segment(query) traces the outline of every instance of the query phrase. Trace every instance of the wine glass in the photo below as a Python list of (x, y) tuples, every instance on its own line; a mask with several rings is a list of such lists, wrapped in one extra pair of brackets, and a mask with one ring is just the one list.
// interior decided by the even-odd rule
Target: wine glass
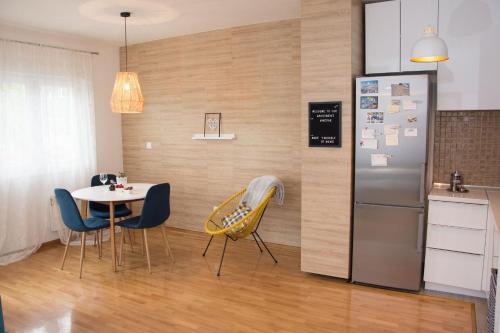
[(99, 176), (100, 182), (104, 185), (105, 185), (108, 179), (108, 177), (107, 173), (100, 173)]

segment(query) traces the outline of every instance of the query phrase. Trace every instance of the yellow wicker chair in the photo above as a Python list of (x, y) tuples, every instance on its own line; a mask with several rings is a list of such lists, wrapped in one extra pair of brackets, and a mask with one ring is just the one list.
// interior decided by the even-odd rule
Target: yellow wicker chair
[(220, 276), (221, 269), (228, 240), (234, 241), (252, 235), (261, 253), (263, 252), (262, 248), (259, 243), (259, 240), (275, 262), (278, 262), (260, 236), (257, 231), (269, 202), (276, 192), (276, 188), (271, 189), (257, 206), (251, 212), (236, 223), (228, 227), (225, 227), (222, 220), (226, 216), (234, 212), (239, 205), (246, 191), (246, 187), (234, 194), (216, 208), (208, 217), (204, 222), (205, 231), (211, 236), (203, 254), (205, 257), (212, 240), (215, 235), (225, 235), (225, 241), (223, 251), (221, 257), (217, 276)]

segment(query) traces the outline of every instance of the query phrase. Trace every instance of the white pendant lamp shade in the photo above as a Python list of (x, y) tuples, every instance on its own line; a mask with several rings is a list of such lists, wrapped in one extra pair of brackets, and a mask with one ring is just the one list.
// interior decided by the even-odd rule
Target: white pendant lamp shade
[(143, 112), (144, 104), (144, 100), (138, 78), (137, 74), (133, 72), (118, 72), (116, 75), (111, 101), (111, 107), (113, 112), (118, 113), (139, 113)]
[(424, 31), (423, 37), (418, 40), (413, 47), (412, 56), (410, 60), (413, 62), (435, 62), (444, 61), (448, 60), (448, 49), (445, 41), (437, 36), (434, 29), (431, 27), (427, 27)]
[(123, 12), (119, 15), (125, 19), (125, 72), (119, 72), (117, 73), (111, 99), (111, 106), (112, 112), (119, 113), (142, 113), (144, 108), (144, 100), (138, 78), (137, 73), (128, 71), (128, 56), (126, 20), (131, 15), (130, 12)]

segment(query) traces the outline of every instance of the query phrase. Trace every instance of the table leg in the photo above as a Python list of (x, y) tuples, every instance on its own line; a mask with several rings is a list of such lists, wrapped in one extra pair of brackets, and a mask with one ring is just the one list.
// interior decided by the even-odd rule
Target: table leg
[[(82, 200), (81, 201), (80, 214), (83, 220), (86, 220), (88, 216), (88, 201)], [(83, 233), (80, 233), (80, 240), (82, 237)], [(83, 257), (85, 257), (85, 252), (82, 252)]]
[(116, 256), (115, 235), (115, 211), (114, 202), (109, 202), (110, 212), (110, 238), (111, 242), (112, 266), (113, 271), (115, 272), (117, 271), (116, 262)]
[[(133, 245), (135, 242), (135, 231), (129, 228), (127, 228), (127, 231), (129, 239), (131, 249), (132, 253), (134, 250)], [(130, 211), (132, 212), (130, 216), (132, 217), (133, 215), (133, 203), (131, 202), (126, 203), (126, 204)]]
[(88, 202), (84, 200), (80, 200), (81, 204), (80, 209), (80, 213), (83, 220), (87, 219), (87, 212)]

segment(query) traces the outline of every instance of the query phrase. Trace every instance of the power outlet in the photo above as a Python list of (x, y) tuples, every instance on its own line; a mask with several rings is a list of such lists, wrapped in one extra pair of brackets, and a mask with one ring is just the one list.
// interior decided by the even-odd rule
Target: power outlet
[(152, 142), (146, 142), (146, 146), (145, 144), (146, 149), (150, 150), (153, 149)]

